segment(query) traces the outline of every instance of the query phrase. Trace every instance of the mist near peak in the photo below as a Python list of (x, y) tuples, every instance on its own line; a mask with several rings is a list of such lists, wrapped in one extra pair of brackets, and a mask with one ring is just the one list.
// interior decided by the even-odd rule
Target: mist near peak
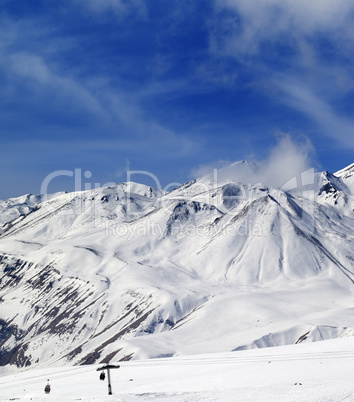
[(280, 188), (293, 178), (308, 170), (314, 166), (313, 159), (314, 150), (310, 140), (306, 138), (301, 142), (296, 142), (287, 134), (280, 137), (276, 146), (271, 151), (267, 159), (259, 163), (260, 169), (259, 174), (261, 181), (268, 186), (273, 187)]
[(266, 187), (281, 188), (287, 183), (298, 176), (302, 173), (310, 169), (315, 165), (314, 160), (314, 149), (309, 139), (305, 137), (299, 139), (295, 139), (288, 134), (281, 133), (277, 138), (277, 143), (269, 152), (268, 156), (264, 159), (249, 161), (244, 160), (232, 163), (225, 161), (220, 161), (216, 164), (219, 168), (209, 165), (205, 165), (193, 170), (192, 174), (196, 177), (203, 177), (210, 180), (217, 180), (220, 185), (230, 182), (238, 182), (245, 185), (261, 185)]

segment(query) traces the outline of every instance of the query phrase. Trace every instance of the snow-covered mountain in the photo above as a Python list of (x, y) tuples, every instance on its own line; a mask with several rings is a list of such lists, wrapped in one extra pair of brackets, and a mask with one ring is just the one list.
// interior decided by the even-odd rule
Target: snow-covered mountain
[(255, 165), (242, 162), (220, 171), (218, 178), (210, 174), (191, 181), (167, 193), (147, 186), (134, 183), (123, 183), (104, 188), (71, 193), (60, 193), (49, 196), (27, 196), (0, 202), (0, 219), (3, 224), (0, 234), (0, 365), (14, 364), (20, 367), (95, 363), (121, 360), (237, 350), (314, 341), (354, 335), (354, 164), (334, 174), (305, 172), (278, 188), (256, 183), (257, 169)]

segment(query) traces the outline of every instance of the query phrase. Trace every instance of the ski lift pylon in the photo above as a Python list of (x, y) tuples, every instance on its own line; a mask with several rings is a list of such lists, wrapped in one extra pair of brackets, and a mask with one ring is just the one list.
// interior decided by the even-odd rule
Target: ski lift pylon
[[(110, 378), (110, 369), (117, 369), (121, 367), (119, 365), (115, 365), (107, 364), (102, 367), (98, 368), (97, 367), (97, 371), (102, 371), (107, 370), (108, 388), (108, 395), (112, 395), (112, 390)], [(101, 376), (100, 377), (101, 379)]]

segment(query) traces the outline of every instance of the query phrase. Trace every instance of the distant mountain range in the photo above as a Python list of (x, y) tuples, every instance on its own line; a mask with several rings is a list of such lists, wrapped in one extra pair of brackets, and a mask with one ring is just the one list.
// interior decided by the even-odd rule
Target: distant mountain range
[(354, 335), (354, 164), (336, 173), (307, 171), (278, 188), (246, 181), (257, 176), (257, 165), (241, 161), (219, 172), (218, 181), (212, 174), (191, 181), (169, 192), (130, 182), (87, 191), (46, 195), (27, 195), (0, 202), (0, 324), (0, 365), (35, 366), (85, 364), (122, 360), (237, 350), (314, 341)]

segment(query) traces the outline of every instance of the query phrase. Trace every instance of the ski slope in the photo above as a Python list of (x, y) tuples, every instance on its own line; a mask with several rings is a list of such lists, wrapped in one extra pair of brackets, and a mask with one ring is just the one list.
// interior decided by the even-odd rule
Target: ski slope
[[(243, 351), (148, 360), (121, 362), (119, 370), (111, 370), (113, 396), (107, 396), (107, 380), (99, 381), (98, 365), (30, 370), (21, 373), (0, 377), (0, 401), (49, 401), (64, 402), (72, 401), (95, 402), (108, 400), (125, 401), (254, 401), (354, 401), (354, 381), (353, 377), (354, 353), (354, 338), (350, 337), (313, 343)], [(50, 395), (43, 394), (47, 379), (50, 379), (51, 391)]]

